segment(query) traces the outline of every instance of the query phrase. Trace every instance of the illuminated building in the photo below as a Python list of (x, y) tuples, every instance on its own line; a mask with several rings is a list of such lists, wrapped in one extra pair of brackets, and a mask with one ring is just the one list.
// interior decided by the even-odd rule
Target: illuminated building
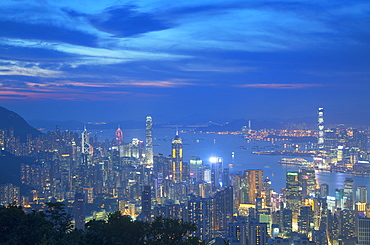
[(144, 186), (143, 189), (141, 199), (141, 206), (142, 208), (140, 220), (146, 221), (150, 221), (151, 219), (151, 187), (149, 186)]
[(302, 188), (302, 196), (306, 198), (309, 197), (315, 197), (316, 183), (315, 170), (301, 169), (299, 171), (299, 178), (300, 184)]
[(242, 245), (247, 245), (247, 220), (245, 217), (241, 217), (239, 216), (236, 221), (237, 222), (230, 223), (228, 227), (228, 235), (227, 240), (231, 241), (231, 243), (232, 245), (234, 241), (236, 242), (240, 242), (237, 244)]
[(339, 210), (338, 212), (337, 210), (339, 221), (339, 236), (343, 238), (344, 240), (346, 239), (350, 239), (354, 237), (355, 237), (355, 223), (356, 215), (355, 211), (351, 210)]
[(84, 229), (85, 223), (85, 195), (82, 193), (76, 193), (75, 195), (74, 206), (74, 210), (75, 228), (78, 229)]
[(211, 182), (215, 190), (220, 188), (221, 187), (222, 177), (223, 159), (220, 157), (211, 156), (209, 160), (210, 164), (211, 172)]
[(353, 205), (354, 187), (354, 179), (352, 178), (345, 178), (344, 185), (344, 208), (349, 209), (353, 209)]
[(179, 183), (183, 181), (183, 155), (182, 142), (181, 138), (177, 135), (173, 138), (172, 143), (172, 152), (171, 156), (172, 160), (171, 164), (172, 166), (172, 179), (174, 183)]
[(233, 214), (233, 187), (229, 186), (223, 188), (219, 191), (215, 193), (214, 197), (215, 203), (215, 213), (216, 217), (215, 224), (215, 230), (227, 232), (227, 226), (230, 221)]
[(267, 244), (267, 240), (268, 236), (267, 231), (267, 224), (265, 223), (261, 223), (256, 220), (252, 219), (249, 223), (249, 245), (263, 245)]
[(118, 129), (117, 129), (115, 134), (116, 136), (116, 141), (118, 145), (121, 145), (124, 141), (124, 136), (122, 131), (118, 125)]
[(84, 127), (84, 130), (81, 135), (82, 139), (81, 152), (83, 155), (89, 155), (90, 153), (90, 152), (89, 135), (86, 129), (86, 127)]
[(303, 206), (301, 207), (300, 208), (300, 213), (298, 217), (298, 231), (302, 234), (308, 235), (311, 230), (311, 227), (313, 227), (313, 222), (314, 222), (313, 218), (314, 214), (311, 206)]
[(319, 149), (323, 149), (324, 147), (324, 108), (318, 108), (318, 147)]
[(356, 193), (356, 201), (362, 203), (367, 203), (367, 190), (366, 186), (357, 186)]
[(194, 183), (199, 183), (203, 181), (203, 165), (202, 160), (198, 157), (191, 157), (189, 163), (190, 161), (190, 177), (191, 183), (196, 184)]
[(211, 231), (210, 227), (211, 225), (210, 219), (212, 216), (209, 209), (209, 202), (213, 201), (210, 199), (197, 198), (194, 197), (188, 201), (188, 217), (187, 221), (191, 223), (194, 223), (197, 227), (197, 229), (193, 234), (197, 236), (201, 239), (203, 240), (208, 239), (209, 234)]
[(263, 182), (263, 187), (265, 202), (265, 206), (266, 206), (270, 207), (271, 205), (271, 181), (267, 176)]
[(297, 172), (287, 172), (286, 175), (286, 191), (285, 195), (287, 208), (292, 210), (292, 217), (293, 231), (296, 231), (298, 227), (297, 226), (297, 219), (298, 219), (300, 204), (301, 206), (302, 192), (301, 187), (299, 179), (299, 173)]
[(146, 142), (145, 147), (146, 153), (145, 151), (146, 158), (146, 162), (147, 164), (152, 166), (153, 164), (153, 136), (152, 125), (153, 125), (151, 116), (147, 116), (146, 119)]
[(21, 204), (20, 203), (20, 188), (16, 186), (15, 187), (12, 183), (8, 183), (6, 184), (1, 184), (0, 187), (0, 205), (1, 205), (5, 206), (9, 204), (14, 203), (17, 205)]
[(245, 170), (244, 173), (245, 179), (247, 183), (248, 191), (248, 203), (256, 204), (256, 198), (262, 197), (261, 196), (262, 190), (263, 184), (262, 186), (263, 178), (263, 170)]
[(329, 188), (328, 184), (324, 183), (320, 185), (320, 198), (326, 198), (328, 196), (329, 192)]

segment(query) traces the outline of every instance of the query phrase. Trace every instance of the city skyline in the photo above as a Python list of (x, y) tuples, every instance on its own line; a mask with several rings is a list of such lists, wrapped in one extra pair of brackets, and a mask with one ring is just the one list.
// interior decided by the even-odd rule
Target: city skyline
[(366, 99), (370, 86), (368, 73), (370, 36), (368, 28), (370, 4), (362, 1), (321, 1), (317, 3), (307, 3), (303, 1), (234, 1), (203, 1), (177, 3), (162, 1), (105, 1), (97, 3), (68, 1), (57, 3), (50, 1), (3, 1), (0, 5), (2, 9), (0, 46), (2, 50), (0, 57), (0, 105), (21, 114), (27, 119), (98, 121), (141, 120), (149, 114), (158, 121), (166, 119), (180, 120), (189, 117), (202, 117), (211, 120), (294, 118), (315, 117), (316, 108), (324, 106), (328, 122), (363, 123), (369, 120), (370, 102)]

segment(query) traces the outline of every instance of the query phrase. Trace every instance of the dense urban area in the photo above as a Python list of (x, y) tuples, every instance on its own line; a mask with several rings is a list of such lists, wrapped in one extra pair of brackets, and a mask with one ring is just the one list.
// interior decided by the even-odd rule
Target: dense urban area
[[(370, 176), (370, 169), (367, 145), (369, 133), (364, 129), (349, 128), (342, 125), (328, 129), (324, 124), (324, 109), (318, 108), (317, 129), (305, 129), (293, 128), (282, 130), (264, 129), (255, 131), (247, 124), (238, 131), (228, 132), (210, 132), (221, 134), (236, 134), (248, 141), (284, 141), (288, 143), (295, 139), (315, 139), (304, 149), (272, 150), (255, 149), (254, 154), (293, 156), (295, 158), (283, 158), (281, 164), (296, 166), (298, 170), (279, 173), (287, 185), (279, 191), (271, 189), (271, 180), (264, 176), (263, 169), (246, 169), (241, 172), (232, 172), (223, 161), (222, 156), (203, 159), (195, 156), (188, 159), (183, 159), (183, 142), (180, 134), (173, 134), (171, 156), (153, 153), (153, 138), (155, 134), (152, 117), (147, 116), (144, 124), (146, 135), (145, 139), (125, 139), (123, 131), (118, 127), (115, 139), (102, 141), (89, 135), (88, 125), (81, 133), (59, 129), (35, 136), (30, 134), (24, 139), (16, 135), (13, 129), (5, 128), (0, 131), (1, 154), (3, 159), (20, 159), (20, 181), (12, 183), (3, 183), (0, 187), (0, 199), (2, 207), (13, 208), (19, 204), (26, 213), (50, 210), (50, 205), (63, 204), (67, 213), (73, 217), (73, 229), (86, 230), (85, 224), (90, 221), (114, 219), (118, 215), (145, 223), (158, 222), (158, 217), (174, 219), (194, 224), (196, 228), (189, 230), (191, 235), (210, 244), (252, 245), (263, 244), (314, 244), (318, 245), (343, 244), (370, 244), (370, 209), (366, 183), (355, 186), (353, 178), (345, 178), (342, 189), (335, 189), (335, 196), (329, 196), (328, 184), (319, 184), (314, 173), (321, 171), (348, 173), (352, 176)], [(313, 157), (311, 162), (300, 157)]]

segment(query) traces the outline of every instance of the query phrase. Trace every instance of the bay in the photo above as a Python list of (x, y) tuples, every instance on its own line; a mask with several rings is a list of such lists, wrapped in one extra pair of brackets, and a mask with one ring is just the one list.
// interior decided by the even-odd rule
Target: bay
[[(183, 147), (184, 161), (189, 161), (190, 157), (195, 156), (200, 157), (206, 164), (211, 156), (223, 157), (224, 168), (229, 167), (231, 173), (242, 172), (247, 169), (263, 169), (264, 177), (268, 177), (271, 181), (271, 186), (275, 191), (280, 192), (281, 188), (285, 187), (285, 180), (286, 172), (291, 171), (298, 171), (298, 168), (285, 166), (278, 163), (283, 157), (288, 158), (288, 156), (274, 155), (260, 155), (252, 154), (252, 151), (261, 150), (282, 150), (284, 144), (289, 144), (289, 142), (276, 142), (274, 143), (262, 141), (253, 141), (248, 143), (241, 135), (205, 133), (181, 133), (181, 130), (179, 134), (183, 141)], [(370, 177), (361, 177), (343, 173), (336, 173), (316, 171), (316, 177), (320, 185), (324, 183), (329, 184), (329, 195), (334, 196), (336, 187), (339, 189), (344, 188), (344, 182), (345, 178), (354, 178), (355, 189), (359, 185), (364, 185), (370, 188)], [(171, 141), (176, 133), (176, 128), (159, 128), (153, 130), (153, 146), (155, 154), (161, 153), (166, 156), (171, 154)], [(145, 142), (145, 129), (136, 129), (134, 130), (124, 130), (125, 142), (130, 142), (133, 137)], [(111, 140), (115, 138), (114, 134), (116, 130), (105, 130), (103, 131), (91, 132), (91, 136), (97, 135), (100, 140), (110, 139)], [(311, 162), (313, 157), (303, 157)], [(370, 197), (370, 190), (367, 195)]]

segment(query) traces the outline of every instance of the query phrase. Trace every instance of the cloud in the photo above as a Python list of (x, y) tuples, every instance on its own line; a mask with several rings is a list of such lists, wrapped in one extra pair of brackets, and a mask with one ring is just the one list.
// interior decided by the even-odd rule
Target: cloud
[(320, 84), (243, 84), (241, 85), (235, 85), (235, 87), (248, 88), (253, 88), (270, 89), (302, 89), (314, 87), (320, 87), (324, 85)]
[(21, 62), (9, 61), (2, 64), (0, 62), (0, 75), (7, 76), (22, 76), (41, 77), (60, 77), (62, 74), (62, 72), (46, 69), (41, 68), (36, 64), (28, 62)]
[(12, 21), (0, 21), (0, 37), (5, 38), (35, 40), (39, 41), (64, 43), (87, 46), (96, 46), (96, 37), (92, 35), (88, 34), (75, 30), (71, 30), (57, 26), (50, 25), (46, 24), (38, 24), (24, 23)]
[(89, 17), (90, 21), (94, 27), (101, 31), (110, 33), (117, 37), (129, 37), (144, 33), (162, 30), (170, 28), (169, 21), (165, 21), (161, 20), (155, 15), (151, 13), (143, 13), (136, 11), (134, 6), (127, 5), (123, 6), (118, 6), (112, 7), (106, 10), (102, 13), (98, 15)]

